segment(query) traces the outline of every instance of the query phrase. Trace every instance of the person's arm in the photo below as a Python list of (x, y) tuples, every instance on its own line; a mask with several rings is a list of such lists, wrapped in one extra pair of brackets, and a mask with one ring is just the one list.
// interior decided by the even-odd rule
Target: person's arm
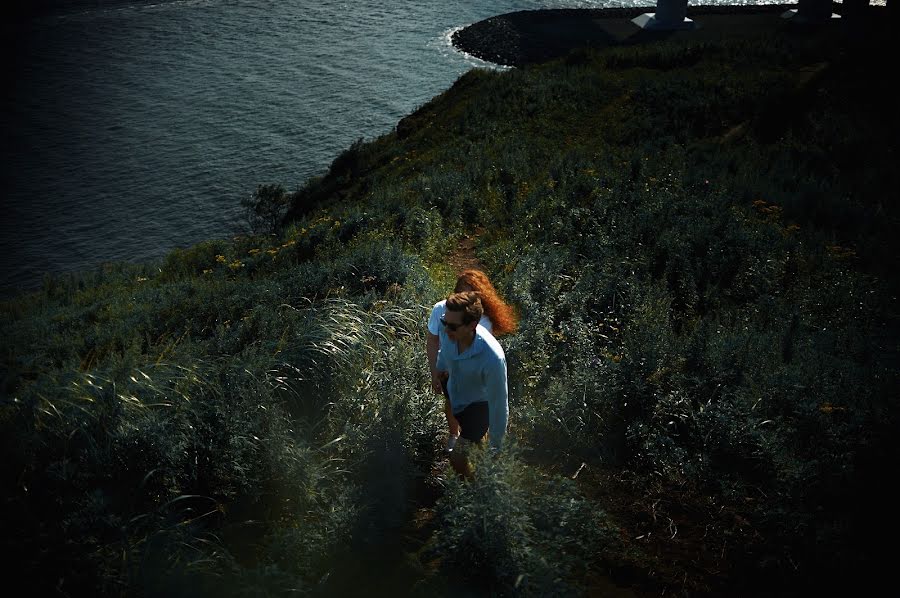
[(431, 379), (432, 389), (435, 394), (443, 394), (440, 372), (437, 363), (440, 347), (440, 338), (439, 334), (441, 329), (440, 318), (444, 310), (445, 301), (440, 301), (433, 306), (428, 320), (427, 331), (426, 351)]
[(495, 449), (501, 448), (503, 439), (507, 429), (509, 412), (508, 401), (507, 369), (505, 359), (499, 357), (486, 365), (485, 378), (489, 409), (489, 420), (490, 442), (491, 447)]
[(427, 337), (426, 350), (431, 378), (432, 389), (435, 394), (443, 394), (439, 372), (437, 368), (437, 360), (440, 347), (440, 337), (428, 331)]

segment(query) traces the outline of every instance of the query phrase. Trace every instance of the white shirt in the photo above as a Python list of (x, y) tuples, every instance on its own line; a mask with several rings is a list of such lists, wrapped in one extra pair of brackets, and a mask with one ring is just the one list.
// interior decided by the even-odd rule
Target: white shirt
[[(446, 311), (446, 300), (442, 300), (434, 305), (431, 312), (428, 323), (428, 329), (430, 333), (436, 336), (440, 336), (442, 326), (440, 322), (441, 317), (445, 315)], [(487, 331), (492, 333), (492, 322), (486, 315), (482, 315), (479, 325), (485, 328)]]

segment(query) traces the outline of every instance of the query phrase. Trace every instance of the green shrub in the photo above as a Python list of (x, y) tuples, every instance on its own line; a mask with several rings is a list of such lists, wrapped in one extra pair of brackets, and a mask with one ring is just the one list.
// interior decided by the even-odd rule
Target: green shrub
[(441, 557), (441, 567), (452, 578), (465, 580), (477, 592), (505, 595), (580, 595), (587, 573), (617, 542), (604, 514), (597, 505), (579, 495), (570, 479), (544, 478), (517, 459), (513, 452), (507, 450), (498, 457), (477, 450), (474, 455), (475, 477), (469, 484), (452, 480), (438, 505), (441, 527), (435, 535), (432, 550)]

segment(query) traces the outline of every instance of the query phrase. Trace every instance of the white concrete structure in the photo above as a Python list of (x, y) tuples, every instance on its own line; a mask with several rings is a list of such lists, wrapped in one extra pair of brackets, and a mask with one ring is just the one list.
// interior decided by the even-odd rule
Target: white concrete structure
[(644, 13), (633, 19), (632, 22), (643, 29), (656, 30), (685, 30), (694, 29), (700, 26), (686, 16), (688, 0), (657, 0), (656, 13)]

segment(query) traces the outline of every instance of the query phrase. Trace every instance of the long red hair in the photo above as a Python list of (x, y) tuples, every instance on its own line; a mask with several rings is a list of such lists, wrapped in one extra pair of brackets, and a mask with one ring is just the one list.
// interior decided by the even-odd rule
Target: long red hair
[(496, 337), (515, 332), (518, 326), (518, 318), (513, 308), (501, 299), (493, 285), (485, 273), (479, 270), (467, 269), (460, 273), (457, 279), (455, 292), (460, 292), (467, 286), (478, 293), (486, 316), (491, 320), (492, 328), (492, 334)]

